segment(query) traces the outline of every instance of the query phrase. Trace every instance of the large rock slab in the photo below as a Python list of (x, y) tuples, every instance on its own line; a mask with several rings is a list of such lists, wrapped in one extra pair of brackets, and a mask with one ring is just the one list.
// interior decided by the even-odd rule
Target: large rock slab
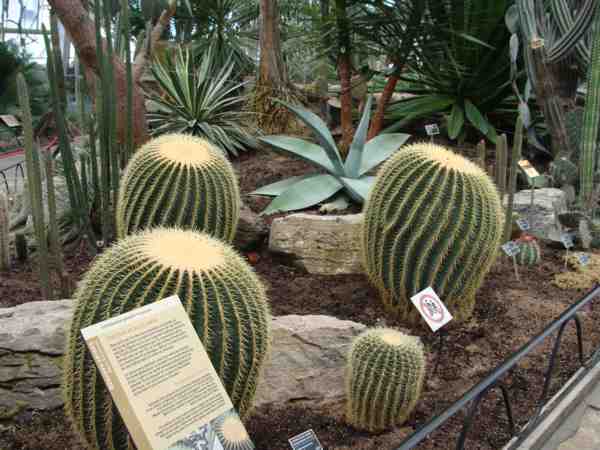
[(242, 203), (240, 209), (240, 215), (234, 243), (235, 247), (241, 250), (248, 250), (260, 246), (260, 245), (266, 237), (268, 233), (268, 227), (262, 217), (255, 213), (244, 203)]
[(56, 408), (62, 404), (60, 384), (62, 356), (64, 352), (73, 306), (70, 300), (52, 301), (33, 302), (10, 308), (0, 308), (0, 413), (10, 416), (26, 409), (38, 409), (43, 410)]
[[(531, 190), (525, 190), (515, 193), (513, 211), (530, 222), (531, 230), (527, 232), (541, 239), (560, 242), (561, 226), (558, 220), (558, 214), (567, 212), (567, 197), (565, 192), (560, 189), (552, 188), (543, 188), (541, 189), (535, 189), (533, 201), (533, 205), (531, 199)], [(504, 204), (506, 207), (508, 196), (505, 195)]]
[(345, 215), (312, 215), (301, 213), (275, 219), (272, 224), (269, 239), (269, 250), (290, 256), (296, 264), (306, 269), (309, 273), (329, 275), (363, 273), (360, 254), (360, 231), (363, 219), (363, 214)]
[[(9, 417), (29, 409), (48, 410), (62, 406), (60, 385), (62, 370), (61, 366), (74, 305), (72, 300), (33, 302), (11, 308), (0, 308), (0, 416)], [(314, 315), (308, 316), (290, 315), (273, 318), (273, 341), (270, 359), (265, 366), (256, 397), (256, 405), (281, 404), (301, 399), (320, 401), (338, 398), (344, 395), (344, 378), (345, 357), (353, 337), (365, 329), (364, 325), (327, 316)]]
[(355, 322), (340, 320), (333, 317), (321, 315), (287, 315), (273, 318), (273, 346), (270, 359), (259, 382), (255, 405), (275, 404), (279, 405), (298, 400), (327, 401), (344, 397), (344, 372), (346, 355), (353, 338), (365, 329), (364, 325)]

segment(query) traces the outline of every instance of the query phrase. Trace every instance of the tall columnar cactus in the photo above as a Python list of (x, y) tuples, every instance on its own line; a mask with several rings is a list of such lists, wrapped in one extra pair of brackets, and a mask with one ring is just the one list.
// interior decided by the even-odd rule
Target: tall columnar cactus
[(390, 312), (405, 320), (418, 321), (418, 314), (410, 300), (411, 296), (430, 286), (438, 293), (458, 321), (469, 317), (475, 304), (475, 293), (494, 261), (502, 238), (503, 215), (501, 202), (493, 182), (481, 168), (461, 156), (435, 144), (421, 143), (407, 146), (399, 151), (381, 168), (365, 209), (365, 219), (362, 236), (362, 250), (364, 265), (370, 279), (380, 290), (385, 305)]
[(347, 400), (346, 419), (351, 426), (373, 432), (383, 430), (403, 423), (412, 412), (420, 396), (424, 378), (426, 362), (422, 345), (418, 337), (405, 335), (398, 331), (386, 328), (374, 328), (366, 331), (357, 337), (353, 343), (347, 360), (346, 375), (346, 394)]
[(103, 450), (126, 450), (127, 433), (109, 393), (95, 366), (80, 334), (81, 329), (114, 316), (177, 294), (188, 312), (192, 323), (235, 406), (242, 416), (248, 413), (252, 404), (259, 375), (270, 346), (270, 313), (264, 287), (247, 263), (226, 244), (203, 233), (187, 230), (158, 228), (140, 232), (120, 240), (97, 258), (81, 282), (75, 294), (76, 304), (64, 366), (63, 385), (66, 411), (80, 434), (91, 447)]
[(508, 155), (508, 149), (507, 138), (506, 134), (503, 134), (498, 137), (496, 144), (495, 165), (495, 181), (499, 192), (502, 197), (505, 193), (506, 189), (506, 183)]
[(512, 231), (512, 222), (514, 203), (514, 196), (517, 188), (518, 162), (521, 158), (522, 153), (523, 135), (523, 120), (519, 114), (516, 123), (509, 176), (509, 180), (506, 193), (508, 195), (505, 218), (504, 240), (509, 241)]
[(518, 239), (517, 242), (519, 248), (519, 252), (516, 256), (516, 261), (518, 265), (525, 266), (533, 266), (538, 264), (541, 260), (541, 250), (539, 245), (533, 236), (525, 235)]
[(0, 270), (8, 270), (10, 267), (9, 238), (9, 205), (7, 195), (0, 193)]
[(50, 270), (48, 249), (44, 216), (42, 177), (41, 173), (39, 153), (33, 142), (33, 128), (29, 98), (29, 93), (24, 76), (20, 73), (17, 77), (17, 84), (19, 100), (22, 113), (27, 180), (27, 184), (29, 193), (35, 232), (38, 248), (38, 261), (40, 281), (43, 297), (46, 299), (51, 299), (52, 295), (50, 280)]
[(224, 450), (254, 450), (255, 447), (238, 415), (233, 410), (217, 418), (213, 423), (213, 427)]
[(127, 167), (121, 182), (117, 212), (117, 227), (119, 238), (138, 230), (159, 226), (175, 226), (202, 231), (230, 243), (235, 235), (240, 210), (240, 195), (236, 177), (231, 165), (222, 153), (206, 140), (194, 136), (173, 134), (161, 136), (149, 142), (137, 151)]

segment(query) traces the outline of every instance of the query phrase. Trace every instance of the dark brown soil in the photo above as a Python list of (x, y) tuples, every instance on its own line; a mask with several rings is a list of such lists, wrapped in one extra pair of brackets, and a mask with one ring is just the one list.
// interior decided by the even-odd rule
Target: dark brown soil
[[(388, 450), (396, 448), (403, 438), (448, 406), (585, 293), (581, 291), (557, 289), (551, 282), (553, 274), (563, 271), (562, 252), (544, 247), (544, 261), (537, 267), (520, 269), (521, 282), (516, 281), (512, 263), (501, 257), (480, 290), (474, 315), (466, 324), (451, 326), (437, 373), (433, 373), (437, 344), (435, 336), (421, 327), (410, 327), (387, 318), (375, 292), (363, 276), (315, 276), (285, 264), (284, 260), (263, 250), (254, 268), (266, 284), (274, 314), (326, 314), (371, 325), (380, 324), (401, 327), (422, 337), (428, 351), (428, 371), (423, 395), (409, 421), (398, 429), (375, 435), (357, 431), (345, 425), (343, 420), (344, 402), (321, 405), (297, 403), (274, 408), (258, 408), (246, 423), (258, 450), (289, 450), (288, 438), (310, 428), (314, 429), (326, 449)], [(80, 449), (61, 412), (33, 414), (19, 424), (0, 429), (0, 450), (51, 450)], [(546, 362), (553, 341), (548, 340), (504, 379), (510, 390), (514, 415), (520, 426), (531, 416), (540, 393)], [(239, 163), (242, 191), (246, 192), (286, 176), (305, 173), (308, 165), (266, 152), (243, 156)], [(466, 449), (497, 450), (508, 440), (507, 421), (500, 396), (494, 390), (483, 401), (466, 445)], [(0, 306), (7, 306), (40, 299), (35, 277), (29, 267), (19, 267), (8, 274), (0, 274)], [(578, 369), (574, 327), (569, 327), (565, 334), (553, 385), (554, 392)], [(453, 449), (464, 417), (462, 413), (450, 420), (418, 448), (423, 449)], [(585, 337), (584, 348), (586, 355), (600, 345), (600, 305), (581, 314)], [(69, 257), (69, 268), (76, 277), (83, 272), (90, 258), (77, 253)], [(267, 202), (261, 199), (249, 199), (252, 209), (261, 210)]]

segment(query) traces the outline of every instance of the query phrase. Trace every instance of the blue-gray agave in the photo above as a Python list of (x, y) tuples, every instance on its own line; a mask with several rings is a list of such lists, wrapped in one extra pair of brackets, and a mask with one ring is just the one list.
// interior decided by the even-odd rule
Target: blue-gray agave
[(349, 199), (360, 204), (365, 201), (376, 177), (368, 175), (368, 172), (387, 159), (407, 141), (410, 135), (400, 133), (379, 135), (367, 142), (367, 135), (373, 97), (369, 97), (348, 154), (347, 159), (343, 161), (332, 135), (323, 121), (314, 113), (306, 109), (281, 102), (312, 130), (317, 139), (318, 144), (294, 137), (282, 135), (261, 137), (259, 140), (274, 149), (295, 155), (328, 172), (292, 177), (263, 187), (250, 194), (276, 197), (261, 214), (270, 214), (308, 208), (331, 198), (341, 192), (342, 203)]

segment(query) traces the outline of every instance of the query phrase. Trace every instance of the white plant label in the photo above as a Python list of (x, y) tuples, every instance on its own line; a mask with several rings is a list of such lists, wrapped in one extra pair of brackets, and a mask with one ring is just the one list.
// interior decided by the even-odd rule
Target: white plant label
[(582, 266), (584, 267), (588, 265), (590, 261), (590, 257), (589, 255), (584, 253), (580, 253), (578, 256), (578, 260), (581, 265)]
[(440, 133), (439, 126), (436, 124), (427, 124), (426, 126), (425, 124), (425, 129), (428, 136), (432, 136), (439, 135)]
[(521, 231), (529, 231), (531, 228), (529, 221), (525, 219), (519, 218), (521, 219), (517, 219), (516, 222), (517, 226), (519, 227)]
[(432, 288), (429, 287), (410, 298), (412, 302), (433, 332), (435, 332), (452, 320), (452, 316), (447, 309), (444, 304)]
[(514, 241), (510, 241), (502, 245), (502, 249), (505, 253), (507, 256), (511, 257), (515, 256), (520, 252), (520, 248), (518, 244)]
[(290, 447), (291, 445), (292, 450), (324, 450), (319, 440), (314, 431), (311, 429), (304, 432), (289, 439)]
[(573, 237), (568, 233), (563, 233), (561, 236), (561, 241), (567, 250), (573, 247), (574, 247)]

